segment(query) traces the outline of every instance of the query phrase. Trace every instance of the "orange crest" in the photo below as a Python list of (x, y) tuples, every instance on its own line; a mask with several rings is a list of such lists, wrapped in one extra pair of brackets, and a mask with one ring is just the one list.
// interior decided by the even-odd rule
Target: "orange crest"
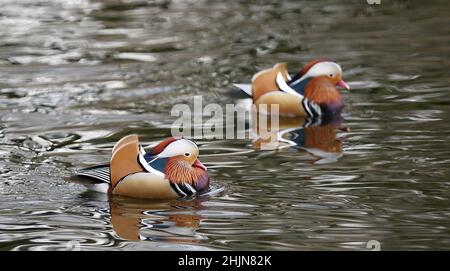
[(161, 142), (157, 145), (151, 150), (152, 155), (155, 155), (160, 153), (171, 143), (177, 140), (179, 140), (178, 139), (174, 137), (170, 137)]
[(302, 76), (308, 72), (311, 67), (312, 67), (318, 63), (322, 62), (331, 61), (332, 61), (331, 59), (327, 58), (318, 58), (320, 59), (313, 60), (309, 62), (300, 70), (299, 75)]

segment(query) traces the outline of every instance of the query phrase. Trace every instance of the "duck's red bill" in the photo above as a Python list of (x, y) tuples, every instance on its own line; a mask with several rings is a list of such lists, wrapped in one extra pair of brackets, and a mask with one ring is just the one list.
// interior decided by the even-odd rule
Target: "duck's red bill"
[(337, 87), (338, 86), (345, 89), (350, 90), (350, 86), (345, 82), (342, 80), (341, 80), (337, 83)]
[(197, 158), (193, 164), (193, 167), (197, 167), (202, 169), (206, 171), (207, 170), (206, 166), (204, 166)]

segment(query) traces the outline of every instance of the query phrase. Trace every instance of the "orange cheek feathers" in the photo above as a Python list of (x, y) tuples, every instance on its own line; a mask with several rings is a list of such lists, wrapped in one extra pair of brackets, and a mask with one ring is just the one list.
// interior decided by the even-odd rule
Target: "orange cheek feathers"
[(174, 183), (184, 183), (195, 184), (201, 178), (205, 171), (199, 168), (193, 167), (181, 156), (169, 158), (165, 167), (164, 172), (167, 179)]
[(341, 101), (340, 95), (335, 86), (328, 76), (322, 76), (321, 77), (317, 77), (311, 80), (307, 85), (305, 89), (305, 97), (314, 102), (320, 104), (331, 104), (336, 103)]

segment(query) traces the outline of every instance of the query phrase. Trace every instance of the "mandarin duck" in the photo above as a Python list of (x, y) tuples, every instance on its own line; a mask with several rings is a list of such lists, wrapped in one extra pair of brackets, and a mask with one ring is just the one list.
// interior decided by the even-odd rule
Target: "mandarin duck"
[[(325, 115), (332, 115), (337, 114), (343, 109), (343, 102), (340, 94), (336, 87), (337, 86), (350, 90), (350, 86), (342, 80), (342, 69), (339, 64), (329, 60), (323, 59), (319, 59), (310, 62), (296, 74), (292, 77), (287, 73), (286, 63), (278, 63), (273, 68), (264, 70), (259, 72), (253, 76), (251, 84), (233, 84), (252, 97), (253, 103), (258, 110), (259, 105), (267, 105), (267, 113), (271, 112), (271, 105), (279, 105), (279, 115), (283, 116), (310, 117), (319, 117)], [(259, 112), (264, 111), (259, 108)]]
[(209, 185), (209, 178), (206, 167), (198, 160), (199, 150), (195, 143), (187, 139), (171, 137), (159, 143), (147, 153), (140, 145), (138, 135), (128, 135), (117, 142), (113, 148), (110, 163), (83, 169), (68, 180), (85, 185), (88, 189), (110, 194), (137, 198), (158, 199), (166, 199), (190, 196), (207, 192)]

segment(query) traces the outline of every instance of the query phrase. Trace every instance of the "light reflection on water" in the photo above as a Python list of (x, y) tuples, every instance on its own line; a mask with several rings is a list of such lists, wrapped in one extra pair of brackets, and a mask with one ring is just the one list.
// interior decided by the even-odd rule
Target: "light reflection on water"
[[(65, 250), (69, 241), (78, 241), (82, 250), (134, 249), (139, 250), (271, 249), (278, 250), (307, 249), (366, 249), (367, 240), (379, 240), (383, 249), (449, 249), (449, 198), (450, 154), (448, 99), (450, 61), (448, 3), (442, 0), (425, 6), (421, 1), (383, 1), (382, 5), (372, 6), (353, 1), (236, 1), (232, 3), (217, 1), (101, 1), (93, 0), (13, 1), (5, 0), (0, 11), (0, 250)], [(198, 139), (204, 163), (210, 170), (215, 188), (226, 188), (223, 192), (204, 198), (158, 202), (117, 198), (110, 201), (102, 195), (86, 192), (79, 186), (62, 180), (80, 168), (109, 160), (113, 144), (125, 134), (138, 133), (146, 147), (170, 135), (170, 127), (174, 119), (167, 115), (176, 103), (192, 103), (192, 95), (202, 95), (204, 103), (232, 103), (237, 100), (230, 84), (248, 81), (256, 71), (286, 60), (293, 72), (306, 62), (318, 56), (330, 56), (343, 65), (345, 81), (351, 82), (352, 91), (343, 93), (346, 104), (343, 121), (336, 124), (307, 126), (303, 120), (288, 120), (280, 133), (282, 142), (274, 142), (269, 149), (260, 148), (258, 139), (222, 140)]]

